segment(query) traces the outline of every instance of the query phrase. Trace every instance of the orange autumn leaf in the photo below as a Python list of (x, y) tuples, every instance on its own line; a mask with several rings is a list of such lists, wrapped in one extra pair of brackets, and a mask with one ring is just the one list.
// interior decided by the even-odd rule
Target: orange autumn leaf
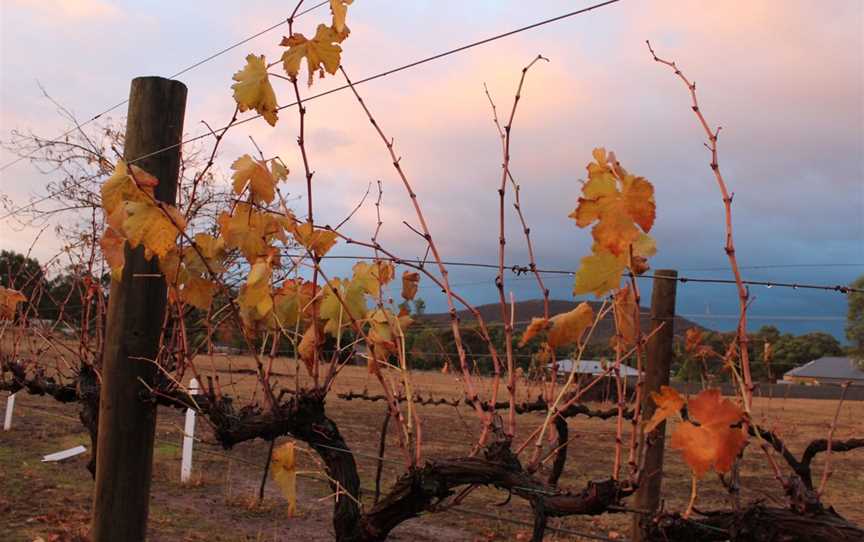
[(656, 243), (648, 234), (654, 223), (656, 211), (653, 186), (646, 179), (629, 174), (616, 160), (613, 153), (608, 153), (602, 148), (596, 148), (593, 153), (594, 161), (587, 166), (589, 177), (582, 187), (582, 194), (574, 211), (569, 215), (580, 229), (592, 226), (593, 247), (591, 255), (582, 258), (574, 286), (574, 295), (593, 293), (599, 298), (620, 286), (620, 276), (628, 267), (635, 275), (640, 275), (650, 268), (647, 258), (656, 253)]
[(180, 292), (180, 296), (183, 301), (203, 310), (208, 310), (212, 304), (213, 298), (219, 286), (212, 281), (204, 278), (192, 276), (185, 284), (183, 288)]
[(248, 185), (252, 201), (258, 203), (271, 203), (275, 196), (275, 187), (277, 183), (276, 175), (269, 170), (266, 163), (253, 159), (250, 155), (245, 154), (232, 163), (231, 168), (234, 172), (233, 177), (233, 189), (236, 194), (242, 194)]
[(313, 368), (314, 360), (317, 344), (321, 344), (320, 337), (317, 342), (314, 326), (309, 325), (303, 335), (300, 342), (297, 347), (297, 351), (306, 368), (309, 375), (313, 375)]
[(613, 338), (620, 341), (621, 348), (628, 348), (634, 345), (636, 341), (638, 323), (636, 319), (638, 309), (636, 305), (635, 291), (629, 286), (621, 289), (614, 295), (613, 306), (616, 331), (616, 336)]
[(147, 250), (160, 257), (164, 257), (167, 253), (176, 249), (176, 239), (186, 226), (185, 219), (175, 207), (167, 204), (158, 205), (152, 201), (131, 201), (125, 203), (126, 218), (123, 223), (122, 230), (132, 249), (142, 244)]
[(672, 448), (681, 450), (685, 461), (691, 469), (695, 478), (700, 478), (708, 471), (712, 469), (720, 473), (729, 472), (734, 461), (747, 442), (747, 437), (743, 428), (734, 426), (740, 423), (744, 416), (743, 411), (735, 404), (727, 399), (723, 399), (719, 389), (707, 389), (687, 401), (688, 421), (678, 424), (672, 436)]
[(703, 336), (701, 330), (694, 327), (686, 330), (685, 337), (685, 351), (688, 353), (694, 353), (698, 350), (701, 345), (702, 340)]
[(543, 318), (534, 318), (526, 329), (519, 343), (519, 347), (523, 347), (529, 341), (542, 332), (548, 330), (547, 343), (553, 349), (579, 342), (585, 331), (593, 324), (594, 312), (589, 303), (583, 302), (573, 310), (553, 316), (547, 320)]
[(556, 348), (579, 342), (587, 329), (592, 325), (594, 318), (594, 312), (591, 306), (587, 302), (583, 302), (571, 311), (553, 316), (550, 320), (552, 326), (548, 335), (548, 340), (549, 344), (552, 348)]
[(27, 300), (27, 297), (22, 292), (12, 289), (0, 286), (0, 320), (8, 319), (10, 320), (14, 318), (16, 309), (18, 304)]
[(330, 5), (333, 18), (333, 22), (332, 27), (343, 40), (347, 37), (350, 31), (346, 25), (346, 19), (348, 6), (353, 3), (353, 0), (330, 0)]
[(277, 216), (271, 213), (263, 212), (257, 210), (247, 203), (239, 203), (231, 214), (223, 210), (217, 219), (222, 237), (227, 248), (238, 248), (249, 263), (253, 264), (260, 257), (265, 256), (270, 248), (269, 244), (274, 237), (279, 238), (284, 237), (284, 228), (293, 224), (293, 217)]
[(570, 216), (576, 221), (578, 227), (583, 228), (597, 222), (592, 231), (594, 239), (602, 249), (616, 255), (627, 255), (629, 247), (639, 238), (640, 231), (647, 233), (653, 226), (655, 215), (654, 189), (650, 182), (643, 178), (631, 175), (621, 168), (611, 153), (607, 155), (604, 148), (594, 150), (595, 161), (588, 166), (589, 178), (582, 188), (583, 196), (579, 200), (577, 207)]
[(314, 228), (312, 223), (307, 222), (295, 226), (292, 231), (297, 242), (318, 257), (324, 256), (335, 244), (338, 236), (335, 232), (328, 230)]
[(117, 232), (114, 228), (107, 227), (100, 241), (100, 246), (104, 258), (111, 269), (111, 273), (112, 279), (120, 280), (125, 260), (125, 238)]
[(416, 295), (419, 286), (420, 276), (418, 272), (413, 272), (405, 271), (402, 276), (402, 287), (401, 296), (407, 301), (413, 300)]
[(529, 325), (526, 329), (518, 345), (520, 348), (525, 346), (530, 340), (549, 327), (549, 320), (542, 318), (538, 318), (534, 317), (531, 321)]
[(657, 407), (651, 419), (646, 425), (645, 430), (647, 432), (653, 431), (661, 423), (668, 418), (678, 413), (683, 407), (685, 403), (685, 399), (679, 395), (676, 390), (668, 386), (661, 386), (660, 393), (651, 392), (652, 399)]

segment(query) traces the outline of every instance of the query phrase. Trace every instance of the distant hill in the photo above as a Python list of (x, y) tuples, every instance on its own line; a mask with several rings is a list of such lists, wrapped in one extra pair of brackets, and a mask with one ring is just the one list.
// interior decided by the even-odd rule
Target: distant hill
[[(520, 333), (530, 322), (532, 318), (538, 317), (543, 318), (543, 299), (535, 299), (515, 303), (515, 328)], [(475, 307), (487, 324), (501, 323), (501, 309), (498, 303), (483, 304)], [(600, 322), (592, 337), (592, 341), (606, 340), (613, 335), (614, 326), (611, 313)], [(549, 312), (550, 316), (569, 311), (575, 308), (582, 301), (554, 300), (549, 300)], [(674, 332), (676, 336), (683, 336), (687, 329), (694, 327), (703, 330), (709, 329), (685, 318), (676, 316), (674, 320)], [(445, 325), (450, 322), (450, 316), (447, 312), (426, 314), (417, 319), (423, 322)], [(642, 330), (647, 332), (650, 328), (650, 310), (641, 306), (641, 324)], [(468, 325), (476, 322), (472, 313), (467, 310), (457, 311), (461, 323)], [(595, 301), (589, 301), (596, 312), (603, 303)]]

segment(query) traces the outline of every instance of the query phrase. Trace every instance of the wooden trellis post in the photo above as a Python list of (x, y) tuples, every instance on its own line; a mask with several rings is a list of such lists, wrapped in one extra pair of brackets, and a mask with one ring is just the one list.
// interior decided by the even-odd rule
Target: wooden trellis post
[[(166, 307), (166, 284), (161, 275), (156, 257), (146, 261), (142, 245), (133, 250), (127, 244), (121, 281), (112, 281), (110, 293), (105, 343), (102, 364), (92, 538), (94, 542), (141, 542), (146, 536), (157, 406), (140, 399), (145, 388), (142, 383), (152, 384), (156, 370), (151, 360), (155, 360)], [(175, 203), (180, 162), (180, 150), (187, 89), (182, 83), (158, 77), (141, 77), (132, 80), (128, 112), (124, 154), (125, 158), (157, 178), (159, 183), (155, 190), (155, 199), (171, 204)]]
[[(673, 347), (677, 276), (677, 270), (662, 269), (654, 273), (655, 279), (653, 284), (651, 306), (651, 331), (662, 325), (661, 329), (651, 337), (647, 345), (647, 359), (642, 404), (643, 419), (650, 419), (656, 407), (650, 395), (652, 391), (658, 392), (660, 387), (669, 384), (671, 363), (673, 356)], [(655, 431), (647, 450), (641, 484), (636, 493), (633, 503), (635, 508), (639, 510), (656, 511), (660, 505), (663, 473), (663, 458), (665, 443), (666, 423), (662, 422)], [(642, 514), (634, 514), (633, 518), (631, 539), (635, 542), (644, 540), (650, 517)], [(643, 436), (639, 446), (645, 446), (645, 440)]]

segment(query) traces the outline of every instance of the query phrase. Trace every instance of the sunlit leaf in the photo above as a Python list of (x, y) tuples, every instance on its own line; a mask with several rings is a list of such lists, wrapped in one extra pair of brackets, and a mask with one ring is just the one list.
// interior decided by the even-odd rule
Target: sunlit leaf
[(686, 421), (678, 424), (672, 436), (671, 447), (682, 451), (684, 459), (697, 478), (701, 478), (707, 471), (713, 469), (721, 474), (730, 470), (735, 459), (746, 444), (747, 437), (742, 427), (737, 426), (745, 415), (739, 407), (727, 399), (723, 399), (719, 389), (707, 389), (687, 401), (688, 418), (699, 425)]
[(584, 302), (579, 304), (576, 308), (570, 311), (556, 315), (550, 318), (551, 328), (548, 334), (548, 343), (553, 349), (580, 342), (585, 331), (593, 324), (594, 316), (594, 311), (588, 303)]
[(234, 97), (241, 113), (254, 108), (271, 126), (275, 126), (278, 119), (277, 113), (278, 109), (275, 93), (269, 79), (265, 57), (251, 54), (246, 57), (246, 64), (243, 69), (233, 75), (233, 80), (238, 81), (231, 86), (234, 91)]
[(520, 348), (524, 346), (533, 338), (550, 327), (550, 323), (548, 319), (534, 317), (526, 328), (518, 345)]
[[(583, 186), (577, 208), (569, 216), (575, 220), (578, 227), (583, 228), (597, 222), (591, 231), (594, 239), (601, 249), (617, 256), (629, 254), (629, 247), (637, 241), (641, 244), (638, 251), (647, 252), (651, 250), (640, 237), (640, 233), (647, 233), (652, 228), (655, 217), (654, 188), (646, 179), (628, 174), (615, 162), (612, 154), (607, 155), (604, 149), (595, 149), (594, 156), (596, 161), (588, 165), (589, 179)], [(637, 252), (642, 257), (648, 256)]]
[(293, 222), (292, 217), (277, 217), (270, 213), (258, 211), (248, 204), (240, 203), (235, 208), (233, 214), (223, 211), (217, 219), (222, 237), (227, 248), (238, 248), (250, 264), (254, 263), (258, 258), (266, 256), (272, 239), (283, 235), (284, 221)]
[(27, 300), (27, 297), (21, 292), (17, 290), (0, 286), (0, 320), (10, 320), (14, 318), (16, 310), (18, 304)]
[(100, 243), (102, 253), (111, 270), (112, 279), (119, 280), (122, 276), (122, 271), (125, 261), (125, 238), (112, 228), (108, 227), (103, 233)]
[(637, 321), (638, 309), (636, 305), (635, 293), (629, 285), (615, 293), (613, 301), (613, 309), (616, 332), (615, 339), (619, 341), (619, 345), (622, 349), (631, 347), (635, 344), (637, 333), (638, 319)]
[(355, 280), (350, 281), (337, 279), (332, 279), (324, 288), (324, 292), (318, 316), (325, 321), (324, 332), (336, 337), (341, 334), (341, 329), (350, 326), (352, 318), (356, 320), (364, 318), (366, 313), (366, 303), (364, 295), (366, 293), (360, 284)]
[(125, 206), (126, 202), (152, 202), (154, 194), (153, 190), (158, 184), (158, 180), (148, 173), (134, 165), (127, 167), (126, 161), (120, 160), (116, 164), (114, 173), (105, 181), (100, 190), (102, 206), (108, 222), (118, 233), (122, 231), (127, 215)]
[(208, 310), (212, 302), (214, 296), (218, 288), (217, 284), (210, 280), (198, 277), (190, 277), (181, 291), (181, 300), (203, 310)]
[(270, 162), (270, 169), (272, 173), (273, 177), (280, 181), (284, 181), (288, 178), (289, 170), (280, 160), (276, 159), (272, 159)]
[(317, 345), (322, 343), (320, 335), (316, 342), (316, 337), (315, 330), (312, 325), (309, 325), (304, 333), (300, 342), (297, 347), (297, 352), (306, 367), (308, 373), (311, 375), (313, 371), (313, 364)]
[(288, 442), (274, 449), (272, 459), (272, 477), (279, 487), (288, 502), (287, 513), (289, 517), (295, 516), (297, 504), (296, 484), (297, 470), (295, 448), (294, 442)]
[(253, 264), (245, 284), (241, 287), (237, 302), (240, 307), (242, 316), (247, 326), (253, 327), (254, 323), (268, 316), (273, 307), (273, 302), (270, 289), (270, 280), (272, 272), (272, 266), (268, 260), (261, 259)]
[(233, 189), (236, 194), (242, 194), (248, 186), (254, 203), (271, 203), (275, 196), (275, 188), (277, 180), (268, 168), (266, 163), (253, 159), (249, 154), (245, 154), (232, 163), (231, 167), (234, 172), (233, 177)]
[(668, 386), (661, 386), (659, 394), (655, 392), (651, 392), (652, 399), (657, 407), (652, 417), (645, 427), (646, 432), (653, 431), (661, 423), (668, 418), (680, 412), (685, 403), (685, 399), (679, 395), (676, 390)]
[(315, 37), (310, 40), (300, 33), (296, 33), (289, 37), (283, 39), (281, 45), (287, 46), (288, 50), (284, 52), (282, 58), (284, 68), (289, 77), (294, 78), (298, 76), (302, 59), (306, 57), (308, 69), (308, 86), (312, 84), (315, 72), (335, 74), (340, 64), (341, 53), (342, 49), (338, 44), (343, 39), (333, 28), (321, 23), (317, 29)]
[(330, 5), (333, 18), (333, 28), (337, 34), (341, 37), (340, 41), (344, 40), (350, 32), (346, 25), (346, 19), (348, 6), (352, 4), (354, 0), (330, 0)]
[(127, 217), (123, 224), (122, 230), (129, 242), (131, 248), (135, 248), (140, 244), (157, 256), (161, 257), (176, 248), (176, 238), (185, 227), (185, 220), (175, 207), (168, 205), (157, 206), (152, 202), (131, 201), (124, 203)]
[(377, 297), (381, 291), (381, 287), (389, 283), (393, 279), (395, 272), (394, 266), (392, 262), (379, 260), (370, 263), (362, 261), (356, 263), (352, 268), (353, 274), (353, 281), (368, 294)]
[(419, 286), (420, 276), (418, 272), (414, 272), (404, 271), (402, 277), (402, 284), (401, 297), (407, 301), (413, 300), (417, 293)]
[(626, 266), (624, 260), (608, 252), (600, 252), (582, 258), (576, 277), (573, 295), (580, 295), (593, 292), (597, 297), (601, 297), (608, 292), (619, 287), (622, 273)]
[(293, 230), (294, 237), (297, 242), (318, 257), (324, 256), (336, 242), (337, 236), (335, 232), (329, 230), (315, 229), (311, 223), (307, 222), (302, 224), (297, 225)]

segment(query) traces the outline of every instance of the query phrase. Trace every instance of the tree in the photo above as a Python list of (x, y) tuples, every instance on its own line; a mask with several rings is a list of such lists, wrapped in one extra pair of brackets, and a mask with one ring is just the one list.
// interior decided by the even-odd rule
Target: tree
[(26, 294), (33, 291), (35, 287), (42, 279), (43, 273), (39, 262), (35, 259), (13, 251), (3, 250), (0, 254), (0, 285), (10, 288), (22, 290)]
[[(864, 369), (864, 294), (857, 292), (852, 292), (848, 294), (848, 307), (846, 331), (846, 338), (850, 342), (849, 355)], [(858, 289), (864, 289), (864, 274), (852, 283), (852, 287)]]

